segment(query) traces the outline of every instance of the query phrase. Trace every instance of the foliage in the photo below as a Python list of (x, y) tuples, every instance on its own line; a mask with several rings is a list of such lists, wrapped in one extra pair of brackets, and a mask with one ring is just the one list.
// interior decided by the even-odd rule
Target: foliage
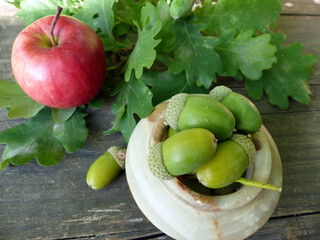
[[(117, 100), (112, 107), (115, 118), (110, 129), (106, 130), (105, 135), (120, 131), (127, 142), (136, 124), (136, 117), (141, 118), (147, 117), (151, 113), (153, 106), (179, 92), (206, 92), (220, 81), (221, 77), (232, 77), (238, 80), (245, 80), (246, 91), (251, 97), (257, 100), (261, 98), (264, 92), (268, 95), (269, 102), (285, 110), (289, 104), (289, 97), (301, 103), (309, 103), (311, 93), (309, 83), (312, 67), (318, 60), (315, 55), (302, 55), (303, 49), (301, 42), (283, 47), (285, 36), (272, 30), (280, 14), (282, 4), (280, 0), (219, 0), (214, 4), (209, 0), (205, 0), (187, 17), (177, 20), (172, 19), (169, 13), (169, 3), (165, 0), (50, 0), (46, 1), (26, 0), (9, 1), (21, 10), (16, 14), (27, 25), (40, 18), (54, 13), (58, 4), (64, 8), (63, 14), (72, 16), (85, 22), (98, 33), (105, 47), (108, 66), (108, 80), (112, 79), (104, 90), (113, 89), (106, 94), (117, 95)], [(62, 148), (72, 152), (82, 147), (86, 133), (83, 107), (68, 110), (48, 109), (28, 98), (14, 82), (6, 83), (0, 81), (0, 93), (5, 98), (0, 98), (0, 108), (8, 108), (8, 118), (22, 117), (31, 119), (26, 123), (0, 133), (0, 141), (7, 144), (3, 157), (3, 166), (10, 161), (15, 164), (27, 162), (34, 158), (40, 163), (46, 165), (56, 164), (62, 157)], [(87, 105), (99, 109), (103, 104), (102, 95)], [(76, 133), (70, 123), (81, 124), (81, 137)], [(18, 140), (15, 136), (26, 131), (26, 135)], [(27, 147), (32, 141), (38, 142), (39, 146)], [(44, 151), (44, 145), (51, 146), (50, 151)], [(40, 131), (40, 126), (47, 126), (45, 131)], [(68, 140), (73, 147), (68, 146)], [(17, 151), (19, 144), (21, 151)], [(34, 133), (35, 128), (39, 131)]]
[(86, 114), (83, 107), (77, 109), (71, 117), (65, 121), (61, 122), (57, 122), (52, 119), (51, 113), (51, 109), (46, 107), (41, 110), (35, 117), (29, 119), (27, 122), (6, 130), (0, 133), (0, 143), (6, 144), (2, 157), (1, 170), (10, 162), (15, 165), (23, 164), (28, 162), (35, 158), (39, 164), (48, 166), (51, 165), (56, 165), (58, 161), (61, 161), (63, 156), (63, 149), (70, 153), (72, 153), (83, 147), (85, 139), (87, 138), (88, 132), (84, 118)]
[(29, 118), (35, 116), (44, 106), (30, 98), (20, 87), (19, 85), (14, 82), (5, 81), (0, 79), (0, 108), (7, 108), (8, 110), (7, 116), (9, 119), (24, 118)]
[[(264, 90), (267, 94), (269, 98), (269, 102), (283, 109), (289, 108), (289, 97), (291, 97), (298, 102), (309, 105), (311, 92), (309, 86), (309, 77), (312, 72), (312, 66), (317, 63), (318, 59), (315, 55), (308, 55), (302, 56), (303, 47), (301, 43), (296, 43), (289, 46), (279, 48), (276, 53), (277, 61), (272, 68), (265, 71), (260, 79), (256, 81), (246, 80), (246, 88), (249, 95), (255, 99), (261, 99)], [(278, 42), (278, 47), (282, 42)]]

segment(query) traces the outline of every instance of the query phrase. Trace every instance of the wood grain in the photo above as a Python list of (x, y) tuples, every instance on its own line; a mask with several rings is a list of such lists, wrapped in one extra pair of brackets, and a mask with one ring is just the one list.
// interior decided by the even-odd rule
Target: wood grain
[[(320, 28), (320, 16), (281, 16), (278, 22), (277, 29), (276, 27), (275, 32), (279, 32), (284, 33), (287, 37), (286, 41), (285, 41), (284, 45), (288, 45), (297, 42), (301, 42), (304, 46), (304, 50), (303, 54), (314, 54), (320, 58), (320, 48), (319, 44)], [(320, 84), (320, 61), (313, 68), (313, 72), (309, 82), (312, 84)]]
[(319, 186), (320, 180), (319, 176), (320, 170), (320, 139), (316, 136), (320, 135), (319, 121), (320, 115), (318, 110), (313, 112), (304, 112), (276, 114), (267, 114), (263, 115), (263, 122), (273, 137), (278, 147), (282, 160), (284, 180), (283, 185), (283, 191), (277, 208), (273, 216), (291, 215), (314, 212), (320, 211), (320, 195)]
[(281, 240), (285, 239), (292, 240), (304, 239), (311, 240), (319, 240), (320, 229), (319, 225), (320, 221), (320, 217), (319, 213), (314, 215), (308, 215), (292, 217), (288, 218), (276, 219), (272, 219), (267, 222), (262, 229), (252, 236), (247, 239), (250, 240), (265, 239), (272, 240)]
[(283, 8), (282, 10), (282, 14), (299, 15), (315, 15), (319, 16), (320, 14), (320, 2), (316, 0), (302, 0), (304, 1), (298, 0), (282, 0), (282, 4)]
[(5, 17), (0, 15), (0, 39), (1, 43), (0, 52), (0, 79), (7, 80), (12, 80), (13, 76), (11, 68), (11, 51), (13, 43), (14, 40), (19, 33), (22, 29), (23, 24), (15, 17), (13, 16)]

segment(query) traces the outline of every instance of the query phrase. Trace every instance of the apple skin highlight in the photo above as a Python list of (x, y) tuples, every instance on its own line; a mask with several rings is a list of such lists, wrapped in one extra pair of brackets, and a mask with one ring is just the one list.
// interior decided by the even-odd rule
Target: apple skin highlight
[(54, 16), (48, 16), (35, 21), (18, 34), (13, 45), (11, 61), (13, 73), (17, 82), (26, 93), (36, 101), (44, 105), (55, 108), (67, 108), (76, 107), (87, 103), (97, 96), (101, 89), (105, 79), (106, 73), (106, 68), (105, 53), (103, 45), (97, 33), (86, 24), (74, 18), (66, 16), (60, 16), (54, 29), (54, 35), (58, 46), (52, 47), (50, 40), (50, 26), (53, 20)]

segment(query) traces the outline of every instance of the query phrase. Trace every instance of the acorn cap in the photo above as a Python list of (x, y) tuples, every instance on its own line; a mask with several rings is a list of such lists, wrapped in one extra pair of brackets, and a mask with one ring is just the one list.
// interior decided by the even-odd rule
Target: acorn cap
[(260, 138), (259, 138), (254, 135), (253, 134), (250, 138), (253, 143), (255, 146), (256, 151), (260, 151), (263, 147), (263, 144)]
[(210, 97), (211, 97), (220, 102), (222, 102), (232, 91), (231, 89), (225, 86), (218, 86), (214, 88), (210, 91), (209, 96)]
[(165, 118), (168, 125), (175, 130), (179, 130), (178, 127), (178, 120), (185, 105), (186, 101), (188, 97), (188, 94), (184, 93), (180, 93), (175, 95), (170, 99), (166, 109)]
[(121, 169), (124, 169), (125, 167), (125, 158), (126, 150), (118, 146), (114, 146), (110, 147), (107, 151), (108, 152), (112, 155), (115, 160), (119, 165)]
[(160, 142), (151, 147), (148, 160), (148, 165), (150, 170), (154, 176), (164, 180), (170, 180), (175, 177), (168, 172), (163, 163), (162, 154), (162, 142)]
[(245, 135), (241, 134), (233, 133), (231, 137), (229, 138), (233, 141), (237, 143), (247, 152), (249, 161), (248, 166), (250, 166), (254, 161), (256, 153), (256, 149), (255, 146), (249, 137)]

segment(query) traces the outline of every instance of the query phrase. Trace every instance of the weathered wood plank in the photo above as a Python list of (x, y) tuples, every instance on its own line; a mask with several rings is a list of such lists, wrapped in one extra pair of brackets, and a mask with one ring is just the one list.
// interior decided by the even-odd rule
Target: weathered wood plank
[(117, 234), (110, 236), (108, 236), (108, 240), (117, 240), (121, 239), (138, 240), (147, 240), (151, 239), (164, 240), (174, 240), (174, 238), (169, 237), (171, 236), (166, 235), (157, 229), (154, 229), (154, 231), (150, 231), (138, 232), (133, 235), (131, 234), (133, 233), (125, 233)]
[(291, 217), (276, 219), (272, 219), (267, 222), (260, 231), (259, 231), (252, 236), (247, 239), (248, 240), (264, 239), (273, 240), (281, 240), (285, 239), (292, 240), (304, 239), (311, 240), (318, 240), (320, 233), (320, 214), (315, 214), (313, 215), (299, 216), (295, 217)]
[[(294, 240), (301, 239), (316, 240), (319, 238), (320, 230), (319, 224), (320, 224), (320, 214), (316, 214), (312, 215), (309, 215), (293, 217), (294, 216), (282, 218), (272, 218), (257, 232), (248, 238), (246, 239), (249, 240), (265, 239), (272, 240), (280, 240), (287, 239)], [(147, 239), (169, 240), (173, 239), (166, 235), (162, 235), (164, 236), (158, 236), (149, 238)], [(125, 237), (121, 239), (126, 239)]]
[(279, 32), (283, 33), (287, 35), (286, 43), (290, 44), (296, 42), (301, 42), (304, 44), (306, 52), (315, 54), (320, 56), (320, 51), (318, 43), (319, 34), (320, 32), (319, 28), (320, 20), (320, 16), (281, 16), (277, 22), (277, 26), (274, 30), (275, 32)]
[[(320, 48), (319, 44), (320, 28), (320, 16), (281, 16), (278, 22), (277, 28), (274, 30), (277, 32), (284, 33), (287, 37), (284, 45), (288, 45), (297, 42), (303, 43), (304, 47), (304, 54), (312, 54), (316, 55), (320, 58)], [(310, 80), (311, 84), (320, 84), (320, 61), (313, 67), (313, 73)]]
[[(271, 240), (277, 240), (288, 239), (292, 240), (301, 239), (316, 240), (319, 238), (320, 230), (319, 226), (320, 220), (320, 214), (313, 214), (311, 215), (293, 216), (281, 218), (272, 218), (257, 232), (248, 238), (246, 240), (266, 239)], [(138, 234), (133, 237), (130, 235), (123, 234), (119, 235), (108, 236), (108, 239), (149, 239), (168, 240), (172, 240), (170, 236), (153, 233), (151, 233), (146, 236), (142, 234), (138, 236)], [(102, 239), (98, 235), (92, 239)]]
[(89, 188), (85, 181), (86, 170), (97, 156), (89, 156), (91, 157), (73, 158), (66, 158), (64, 164), (60, 164), (55, 167), (42, 167), (33, 163), (18, 167), (10, 167), (1, 173), (0, 183), (2, 193), (0, 211), (0, 239), (33, 239), (58, 238), (78, 236), (111, 234), (125, 232), (129, 230), (134, 231), (141, 229), (146, 230), (154, 228), (152, 224), (147, 221), (137, 207), (130, 194), (126, 181), (124, 172), (114, 181), (110, 187), (100, 191), (94, 191)]
[(297, 15), (295, 14), (304, 15), (320, 15), (320, 2), (317, 0), (282, 0), (282, 4), (283, 8), (281, 13), (284, 14), (292, 14)]
[(0, 34), (1, 38), (0, 53), (0, 79), (7, 80), (12, 80), (13, 76), (11, 68), (11, 53), (12, 47), (14, 40), (18, 34), (21, 30), (23, 25), (16, 17), (12, 16), (8, 17), (4, 17), (0, 15)]
[(282, 161), (284, 181), (283, 190), (278, 206), (273, 216), (279, 216), (313, 212), (320, 211), (320, 191), (319, 187), (320, 181), (319, 177), (320, 167), (320, 140), (318, 136), (320, 135), (319, 121), (320, 117), (320, 111), (309, 112), (276, 114), (267, 114), (263, 115), (263, 120), (267, 128), (273, 137), (278, 147)]

